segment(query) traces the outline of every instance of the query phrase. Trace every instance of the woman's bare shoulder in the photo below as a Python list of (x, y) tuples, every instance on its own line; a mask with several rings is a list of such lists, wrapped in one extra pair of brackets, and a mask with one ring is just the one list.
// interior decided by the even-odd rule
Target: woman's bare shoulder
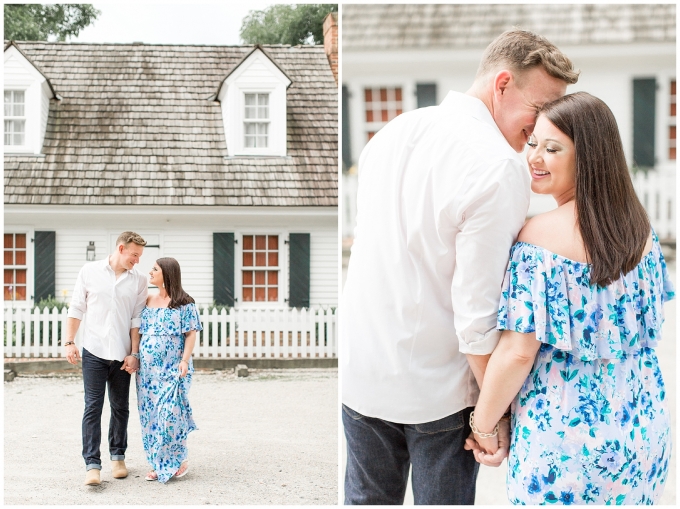
[(576, 221), (575, 208), (567, 205), (533, 217), (526, 222), (518, 237), (518, 241), (523, 242), (541, 247), (551, 252), (575, 261), (586, 262), (586, 254)]

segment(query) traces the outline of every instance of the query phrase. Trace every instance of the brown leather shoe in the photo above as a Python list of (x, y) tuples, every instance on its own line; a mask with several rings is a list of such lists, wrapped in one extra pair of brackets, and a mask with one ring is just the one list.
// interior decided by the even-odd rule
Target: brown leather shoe
[(125, 465), (124, 460), (112, 460), (112, 466), (111, 464), (112, 474), (113, 478), (120, 479), (124, 478), (128, 476), (128, 471)]
[(100, 477), (100, 470), (98, 469), (91, 469), (86, 471), (85, 485), (99, 485), (101, 484)]

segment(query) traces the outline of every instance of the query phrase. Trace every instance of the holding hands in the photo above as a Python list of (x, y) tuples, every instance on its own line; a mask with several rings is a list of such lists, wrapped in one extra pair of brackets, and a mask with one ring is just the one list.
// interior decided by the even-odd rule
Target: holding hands
[[(496, 428), (490, 433), (479, 433), (471, 432), (466, 441), (464, 448), (472, 451), (477, 462), (484, 465), (494, 467), (500, 466), (502, 462), (508, 455), (511, 435), (510, 428), (510, 421), (508, 417), (502, 417), (498, 423)], [(475, 429), (473, 417), (471, 415), (471, 426)]]

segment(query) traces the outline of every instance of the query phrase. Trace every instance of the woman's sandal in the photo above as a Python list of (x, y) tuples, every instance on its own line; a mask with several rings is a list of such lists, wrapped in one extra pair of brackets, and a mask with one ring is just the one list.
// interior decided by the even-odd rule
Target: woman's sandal
[(158, 476), (156, 472), (155, 471), (151, 471), (146, 475), (145, 480), (148, 481), (154, 481), (158, 480)]
[(174, 477), (176, 478), (180, 478), (187, 474), (188, 470), (188, 462), (186, 461), (181, 464), (181, 465), (177, 472), (175, 473)]

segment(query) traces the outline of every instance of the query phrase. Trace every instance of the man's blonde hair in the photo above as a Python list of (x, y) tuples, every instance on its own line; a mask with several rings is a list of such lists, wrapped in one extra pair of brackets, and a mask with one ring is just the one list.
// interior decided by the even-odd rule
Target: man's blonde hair
[(145, 246), (147, 243), (140, 235), (131, 231), (127, 231), (120, 234), (116, 241), (116, 245), (122, 244), (126, 246), (130, 243), (134, 243), (140, 246)]
[(574, 69), (571, 60), (554, 45), (545, 38), (530, 31), (516, 27), (503, 33), (490, 43), (484, 52), (476, 76), (476, 80), (483, 77), (506, 66), (515, 76), (515, 80), (521, 84), (523, 72), (541, 65), (549, 75), (564, 81), (568, 84), (577, 83), (580, 71)]

